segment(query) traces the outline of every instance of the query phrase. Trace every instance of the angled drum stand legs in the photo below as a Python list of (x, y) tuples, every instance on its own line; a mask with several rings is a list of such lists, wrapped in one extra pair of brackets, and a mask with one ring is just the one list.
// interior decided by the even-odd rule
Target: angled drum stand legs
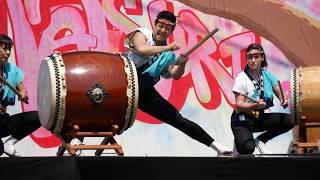
[[(58, 149), (57, 156), (63, 156), (63, 155), (66, 149), (71, 155), (75, 156), (77, 150), (96, 150), (95, 155), (96, 156), (100, 156), (105, 149), (113, 149), (118, 156), (123, 156), (124, 154), (122, 150), (122, 146), (118, 144), (114, 138), (115, 135), (118, 130), (118, 126), (117, 125), (113, 125), (112, 131), (108, 132), (82, 132), (78, 125), (74, 125), (74, 131), (63, 136), (64, 135), (60, 136), (59, 137), (62, 142), (62, 146)], [(92, 145), (87, 145), (83, 144), (77, 145), (71, 145), (70, 143), (73, 138), (78, 138), (83, 140), (84, 138), (85, 137), (105, 137), (101, 143), (102, 144)]]
[(318, 122), (305, 122), (296, 127), (295, 126), (294, 132), (296, 141), (293, 144), (293, 145), (297, 150), (299, 154), (302, 153), (309, 153), (313, 151), (314, 149), (318, 149), (318, 146), (317, 141), (319, 141), (320, 139), (320, 123)]

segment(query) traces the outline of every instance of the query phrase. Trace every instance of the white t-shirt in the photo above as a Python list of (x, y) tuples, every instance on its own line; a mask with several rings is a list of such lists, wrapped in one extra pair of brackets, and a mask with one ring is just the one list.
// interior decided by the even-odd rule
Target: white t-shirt
[[(250, 79), (246, 74), (246, 73), (242, 71), (242, 72), (239, 73), (235, 80), (234, 87), (233, 85), (232, 91), (235, 92), (242, 94), (244, 94), (248, 96), (253, 98), (254, 99), (258, 99), (260, 98), (256, 96), (258, 95), (254, 86), (254, 85)], [(246, 102), (252, 102), (251, 100), (246, 98), (245, 101)]]
[[(244, 71), (243, 71), (238, 74), (238, 75), (235, 80), (234, 87), (233, 85), (232, 91), (237, 93), (244, 94), (255, 99), (259, 99), (260, 95), (254, 85), (252, 81), (247, 75)], [(264, 97), (264, 101), (271, 107), (273, 106), (273, 98), (274, 94), (273, 89), (277, 84), (277, 78), (270, 72), (266, 70), (262, 69), (263, 83)], [(245, 102), (252, 103), (253, 103), (250, 99), (246, 98), (245, 97)], [(264, 111), (269, 113), (270, 109), (270, 108), (269, 108)]]
[(146, 38), (147, 42), (147, 45), (154, 46), (155, 44), (155, 42), (153, 38), (153, 31), (150, 30), (145, 28), (138, 28), (128, 34), (127, 38), (125, 39), (124, 46), (127, 50), (126, 51), (126, 57), (127, 57), (135, 63), (136, 67), (139, 67), (154, 57), (152, 56), (143, 56), (136, 54), (132, 48), (131, 39), (134, 33), (138, 31), (142, 33), (143, 33)]

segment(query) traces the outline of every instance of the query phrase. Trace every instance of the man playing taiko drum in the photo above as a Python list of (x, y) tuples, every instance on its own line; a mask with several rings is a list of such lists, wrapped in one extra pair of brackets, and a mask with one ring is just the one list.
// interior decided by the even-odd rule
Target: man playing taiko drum
[[(10, 156), (18, 156), (14, 146), (17, 142), (25, 137), (40, 127), (40, 123), (37, 111), (24, 112), (13, 115), (10, 116), (6, 111), (7, 106), (15, 104), (15, 95), (14, 91), (10, 88), (5, 83), (1, 82), (0, 87), (0, 138), (5, 137), (8, 136), (10, 137), (3, 143), (1, 139), (0, 140), (0, 156), (3, 152)], [(17, 90), (19, 100), (28, 103), (27, 92), (22, 82), (24, 74), (18, 67), (13, 64), (8, 62), (8, 59), (11, 53), (11, 48), (13, 45), (13, 41), (7, 35), (0, 34), (0, 75)]]
[[(250, 44), (246, 50), (246, 56), (247, 64), (244, 71), (240, 72), (236, 78), (232, 91), (234, 92), (236, 101), (236, 107), (231, 116), (231, 126), (234, 136), (234, 153), (238, 152), (240, 154), (252, 154), (256, 147), (261, 154), (268, 154), (272, 153), (266, 148), (266, 142), (267, 142), (275, 137), (288, 131), (293, 128), (294, 124), (291, 122), (289, 114), (283, 113), (265, 113), (265, 110), (273, 106), (273, 98), (274, 94), (279, 98), (281, 106), (285, 108), (289, 105), (286, 96), (281, 91), (281, 87), (274, 74), (267, 70), (267, 64), (265, 52), (260, 44)], [(264, 132), (256, 138), (253, 138), (253, 132)]]
[(172, 51), (179, 50), (179, 45), (174, 41), (167, 45), (167, 39), (174, 29), (176, 24), (176, 17), (171, 12), (163, 11), (157, 15), (157, 19), (155, 21), (155, 27), (153, 31), (143, 28), (139, 28), (128, 34), (125, 43), (126, 50), (125, 55), (126, 57), (134, 62), (136, 66), (138, 74), (139, 90), (139, 99), (138, 108), (152, 116), (178, 129), (194, 139), (216, 150), (218, 154), (229, 154), (233, 152), (217, 142), (197, 124), (185, 118), (178, 112), (176, 108), (172, 105), (158, 93), (154, 87), (161, 77), (179, 79), (183, 74), (185, 70), (185, 66), (189, 58), (181, 54), (178, 58)]

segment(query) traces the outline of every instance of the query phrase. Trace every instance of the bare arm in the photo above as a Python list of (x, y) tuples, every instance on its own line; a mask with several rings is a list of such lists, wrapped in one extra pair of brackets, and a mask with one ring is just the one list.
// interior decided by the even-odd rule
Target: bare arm
[(185, 66), (188, 60), (188, 57), (182, 54), (178, 57), (178, 58), (176, 62), (173, 64), (172, 64), (168, 67), (168, 71), (171, 76), (172, 77), (177, 80), (178, 79), (180, 79), (182, 75), (183, 75), (185, 70)]
[(285, 93), (283, 93), (284, 97), (282, 96), (279, 85), (280, 84), (276, 85), (273, 89), (273, 91), (279, 100), (282, 107), (283, 105), (283, 108), (286, 108), (288, 105), (288, 101), (286, 96)]
[(178, 50), (179, 48), (178, 44), (175, 41), (169, 44), (170, 45), (160, 46), (153, 46), (147, 45), (147, 41), (145, 35), (142, 33), (138, 31), (136, 32), (135, 32), (131, 40), (135, 52), (140, 55), (145, 56), (150, 56), (155, 55), (164, 51), (171, 51)]
[(256, 100), (259, 102), (257, 103), (249, 103), (245, 101), (246, 97), (245, 97), (239, 93), (235, 92), (234, 91), (236, 103), (236, 108), (241, 111), (249, 111), (253, 110), (262, 109), (266, 106), (266, 104), (262, 99)]
[(6, 112), (6, 106), (2, 106), (0, 103), (0, 112)]
[(25, 99), (27, 102), (27, 91), (22, 81), (18, 86), (17, 84), (17, 89), (19, 92), (19, 96), (18, 94), (19, 100), (21, 100), (25, 102)]

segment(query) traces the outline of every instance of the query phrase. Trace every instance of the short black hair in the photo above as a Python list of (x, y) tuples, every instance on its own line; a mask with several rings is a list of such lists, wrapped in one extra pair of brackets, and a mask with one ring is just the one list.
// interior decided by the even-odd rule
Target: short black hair
[(264, 68), (262, 67), (266, 67), (268, 66), (268, 62), (267, 64), (265, 53), (263, 48), (260, 44), (254, 43), (253, 43), (249, 45), (246, 50), (246, 54), (252, 50), (252, 49), (259, 50), (263, 59), (264, 59), (261, 63), (261, 67)]
[(6, 47), (11, 49), (12, 45), (13, 47), (13, 42), (11, 38), (8, 36), (4, 34), (0, 34), (0, 44), (5, 44)]
[(176, 23), (176, 18), (174, 14), (168, 11), (160, 11), (162, 12), (158, 13), (157, 18), (155, 21), (155, 26), (159, 21), (157, 20), (161, 19), (165, 19), (175, 24), (173, 25), (172, 26), (172, 30), (174, 30)]

